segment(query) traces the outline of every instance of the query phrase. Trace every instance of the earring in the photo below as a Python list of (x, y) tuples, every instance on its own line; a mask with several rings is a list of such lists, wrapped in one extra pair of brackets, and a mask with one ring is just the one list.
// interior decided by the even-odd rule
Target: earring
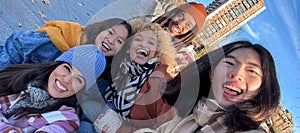
[(228, 77), (232, 78), (234, 76), (232, 74), (228, 74)]

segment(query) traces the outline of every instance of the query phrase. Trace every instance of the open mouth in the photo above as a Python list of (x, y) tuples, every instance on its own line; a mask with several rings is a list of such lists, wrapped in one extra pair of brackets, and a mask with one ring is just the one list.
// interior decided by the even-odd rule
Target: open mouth
[(171, 22), (171, 30), (174, 34), (174, 32), (180, 34), (181, 34), (182, 30), (178, 24), (177, 22)]
[(102, 46), (108, 51), (110, 51), (112, 49), (104, 42), (103, 41)]
[(62, 91), (67, 91), (68, 89), (61, 85), (61, 83), (57, 80), (55, 80), (55, 83), (59, 90), (60, 89)]
[(180, 34), (181, 31), (179, 27), (177, 26), (179, 25), (173, 25), (172, 28), (173, 31), (179, 34)]
[(147, 57), (149, 54), (149, 52), (145, 50), (141, 49), (138, 49), (136, 52), (137, 54), (143, 56), (143, 57)]
[(237, 96), (243, 93), (243, 90), (239, 88), (229, 85), (224, 85), (225, 89), (224, 88), (224, 93), (225, 93), (230, 96)]

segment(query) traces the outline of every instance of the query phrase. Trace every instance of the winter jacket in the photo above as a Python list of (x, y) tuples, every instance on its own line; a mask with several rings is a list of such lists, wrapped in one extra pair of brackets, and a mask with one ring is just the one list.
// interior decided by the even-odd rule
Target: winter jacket
[[(155, 130), (148, 128), (141, 129), (136, 131), (135, 133), (147, 132), (152, 133), (161, 133), (159, 132), (168, 133), (180, 133), (184, 132), (189, 133), (195, 132), (204, 133), (223, 133), (228, 132), (228, 128), (224, 124), (225, 113), (223, 109), (215, 100), (203, 98), (199, 101), (192, 114), (184, 118), (182, 118), (178, 116), (174, 117), (172, 120), (165, 123)], [(254, 129), (246, 131), (237, 131), (234, 133), (266, 133), (263, 129), (259, 127), (258, 129)]]
[(60, 21), (54, 20), (56, 21), (50, 21), (37, 31), (22, 31), (14, 32), (6, 41), (5, 45), (0, 45), (0, 70), (7, 66), (14, 64), (34, 63), (36, 64), (48, 62), (53, 61), (60, 55), (64, 52), (73, 47), (77, 45), (78, 39), (79, 38), (83, 27), (76, 23), (70, 22)]
[(121, 126), (117, 131), (118, 132), (133, 132), (138, 129), (143, 127), (156, 128), (158, 127), (165, 122), (166, 122), (170, 120), (175, 116), (176, 116), (176, 110), (166, 102), (162, 96), (164, 92), (167, 82), (168, 81), (172, 79), (170, 75), (166, 72), (166, 67), (168, 66), (161, 66), (156, 68), (154, 72), (150, 75), (148, 79), (144, 84), (139, 94), (136, 99), (134, 104), (130, 112), (130, 121), (126, 122), (123, 122)]
[(74, 108), (69, 107), (65, 106), (60, 107), (58, 110), (45, 113), (35, 114), (30, 114), (23, 116), (22, 117), (22, 112), (17, 113), (10, 117), (11, 118), (7, 118), (1, 113), (4, 111), (8, 109), (17, 101), (25, 97), (23, 96), (21, 92), (20, 94), (14, 94), (0, 97), (0, 111), (1, 109), (0, 118), (0, 132), (12, 132), (17, 130), (17, 128), (21, 129), (25, 133), (29, 133), (41, 131), (51, 133), (57, 133), (55, 132), (65, 133), (76, 132), (76, 131), (79, 127), (79, 119)]

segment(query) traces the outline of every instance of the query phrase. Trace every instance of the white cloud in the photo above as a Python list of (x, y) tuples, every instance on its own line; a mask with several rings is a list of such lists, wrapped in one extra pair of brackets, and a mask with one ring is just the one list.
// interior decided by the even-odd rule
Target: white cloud
[(259, 40), (259, 35), (261, 35), (257, 32), (254, 32), (250, 26), (249, 24), (245, 24), (244, 27), (247, 33), (251, 36), (256, 40)]
[[(295, 50), (299, 49), (300, 48), (299, 44), (300, 40), (299, 33), (300, 29), (299, 22), (300, 22), (298, 18), (299, 18), (298, 13), (299, 15), (299, 9), (295, 7), (297, 7), (297, 6), (296, 2), (274, 2), (275, 6), (275, 10), (276, 9), (278, 13), (278, 17), (280, 17), (284, 24), (287, 29), (287, 31), (289, 34), (288, 36), (290, 37), (293, 44)], [(299, 58), (300, 58), (300, 55), (298, 51), (297, 53)]]
[(278, 30), (269, 23), (261, 23), (259, 27), (260, 29), (264, 34), (265, 35), (273, 36), (274, 37), (278, 37), (279, 36), (278, 31)]

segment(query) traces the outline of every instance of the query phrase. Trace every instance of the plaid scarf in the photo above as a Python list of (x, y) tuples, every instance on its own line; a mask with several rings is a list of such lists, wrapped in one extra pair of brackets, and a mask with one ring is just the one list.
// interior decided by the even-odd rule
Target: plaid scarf
[[(194, 109), (193, 114), (183, 119), (178, 116), (174, 118), (174, 119), (163, 125), (157, 130), (160, 132), (169, 132), (176, 133), (187, 132), (192, 133), (190, 132), (197, 133), (227, 133), (229, 128), (224, 125), (225, 116), (225, 112), (224, 110), (215, 100), (202, 98)], [(263, 129), (259, 128), (247, 131), (238, 131), (234, 133), (265, 133)]]
[(226, 132), (226, 127), (223, 125), (224, 115), (225, 112), (223, 111), (222, 107), (220, 107), (216, 101), (210, 99), (206, 99), (202, 98), (194, 109), (193, 114), (183, 119), (177, 126), (175, 132), (189, 131), (192, 132), (206, 133), (209, 132), (209, 133), (220, 132)]
[(137, 64), (129, 61), (125, 59), (121, 65), (121, 70), (117, 77), (113, 79), (113, 83), (109, 86), (108, 87), (105, 92), (105, 99), (109, 102), (113, 102), (116, 108), (116, 112), (117, 112), (124, 118), (129, 118), (129, 114), (130, 110), (134, 103), (135, 99), (139, 93), (139, 92), (143, 85), (155, 68), (156, 66), (156, 58), (153, 60), (149, 60), (146, 64), (142, 65)]
[(28, 108), (32, 109), (41, 110), (46, 108), (50, 106), (51, 105), (57, 104), (58, 100), (50, 96), (50, 94), (46, 91), (42, 89), (40, 89), (44, 84), (44, 82), (40, 81), (33, 81), (27, 85), (27, 89), (26, 90), (21, 92), (21, 95), (25, 95), (26, 96), (19, 100), (17, 99), (15, 103), (10, 106), (7, 110), (2, 112), (8, 119), (10, 117), (19, 111), (24, 108)]

